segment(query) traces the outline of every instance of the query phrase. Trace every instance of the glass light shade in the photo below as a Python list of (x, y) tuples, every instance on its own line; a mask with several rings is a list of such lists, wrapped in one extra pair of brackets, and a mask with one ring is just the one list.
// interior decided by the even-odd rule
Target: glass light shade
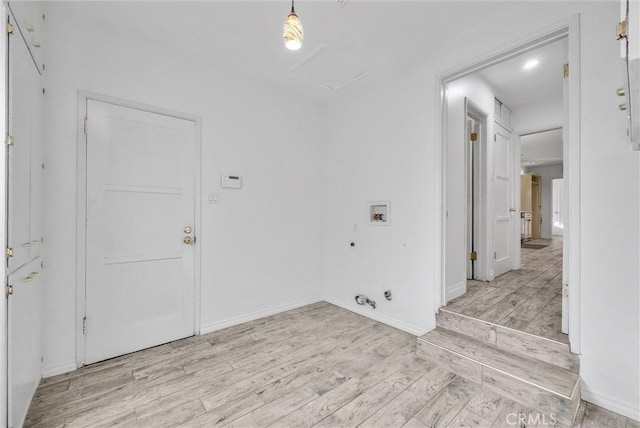
[(283, 38), (285, 42), (286, 47), (291, 50), (297, 50), (301, 47), (303, 39), (303, 29), (299, 19), (295, 12), (291, 12), (286, 19), (284, 25), (283, 34)]

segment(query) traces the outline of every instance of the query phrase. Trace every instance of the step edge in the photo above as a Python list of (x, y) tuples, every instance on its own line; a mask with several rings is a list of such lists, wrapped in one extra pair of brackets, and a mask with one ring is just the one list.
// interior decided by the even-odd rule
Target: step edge
[[(512, 355), (520, 358), (529, 359), (550, 366), (567, 374), (580, 378), (579, 372), (575, 372), (571, 370), (537, 358), (522, 354), (518, 352), (514, 352), (508, 349), (501, 347), (496, 344), (489, 343), (487, 342), (459, 332), (442, 327), (436, 327), (418, 338), (418, 340), (436, 330), (443, 331), (447, 333), (451, 333), (454, 335), (463, 336), (465, 340), (475, 342), (482, 346), (488, 347), (498, 351)], [(431, 341), (429, 342), (437, 346), (442, 347), (442, 345), (437, 345)]]
[(505, 375), (534, 387), (535, 387), (564, 399), (572, 401), (577, 388), (580, 383), (580, 377), (578, 376), (572, 389), (572, 392), (570, 397), (528, 380), (524, 379), (500, 369), (493, 367), (488, 364), (444, 347), (418, 336), (418, 340), (440, 349), (478, 364)]
[(557, 345), (560, 345), (566, 348), (568, 352), (577, 357), (579, 355), (571, 352), (570, 345), (562, 342), (540, 336), (530, 333), (519, 330), (492, 322), (488, 321), (455, 312), (444, 308), (446, 307), (441, 307), (440, 310), (457, 316), (477, 321), (488, 324), (520, 334), (542, 340), (550, 342)]

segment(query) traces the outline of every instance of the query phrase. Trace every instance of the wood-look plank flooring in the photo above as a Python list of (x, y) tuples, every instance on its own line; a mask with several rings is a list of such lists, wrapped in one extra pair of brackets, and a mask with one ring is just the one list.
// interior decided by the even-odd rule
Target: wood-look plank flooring
[[(327, 303), (319, 303), (207, 334), (185, 339), (87, 366), (76, 371), (42, 380), (31, 406), (25, 426), (30, 427), (211, 427), (225, 426), (246, 427), (446, 427), (512, 427), (511, 421), (521, 413), (540, 421), (550, 421), (550, 416), (528, 409), (415, 355), (416, 337)], [(578, 422), (585, 427), (603, 426), (638, 427), (631, 420), (583, 402)]]
[(521, 248), (521, 269), (510, 271), (489, 282), (467, 280), (467, 293), (451, 301), (446, 307), (451, 311), (567, 344), (569, 337), (561, 332), (562, 300), (562, 237), (555, 237), (551, 240), (546, 240), (550, 245), (541, 249)]

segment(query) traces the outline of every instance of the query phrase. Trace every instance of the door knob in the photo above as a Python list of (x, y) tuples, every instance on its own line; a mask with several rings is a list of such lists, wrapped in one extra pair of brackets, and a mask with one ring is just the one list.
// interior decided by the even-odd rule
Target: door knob
[(183, 238), (183, 242), (186, 244), (192, 244), (193, 242), (193, 238), (190, 236), (186, 236)]

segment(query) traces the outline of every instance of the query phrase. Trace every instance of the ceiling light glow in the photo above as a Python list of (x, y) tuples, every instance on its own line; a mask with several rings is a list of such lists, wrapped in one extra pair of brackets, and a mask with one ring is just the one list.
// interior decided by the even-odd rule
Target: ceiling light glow
[(303, 29), (300, 21), (294, 9), (294, 4), (293, 0), (292, 0), (292, 4), (291, 11), (285, 21), (283, 31), (283, 38), (285, 42), (285, 46), (290, 50), (297, 50), (301, 48), (303, 39)]
[(534, 68), (539, 64), (539, 60), (535, 59), (534, 59), (527, 61), (523, 66), (523, 70), (530, 70)]

